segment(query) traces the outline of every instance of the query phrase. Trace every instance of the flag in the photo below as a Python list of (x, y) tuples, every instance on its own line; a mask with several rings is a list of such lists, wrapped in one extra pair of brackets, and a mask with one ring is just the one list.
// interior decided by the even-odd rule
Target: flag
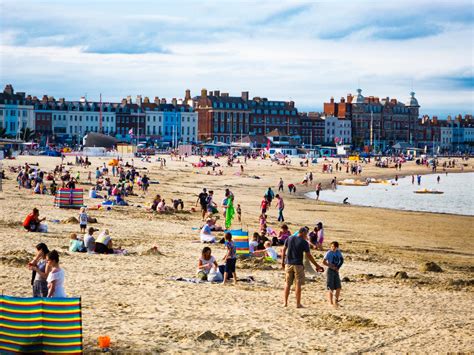
[(233, 195), (229, 195), (227, 205), (226, 213), (225, 228), (228, 229), (230, 228), (232, 223), (232, 219), (234, 218), (235, 211), (233, 205)]
[(128, 133), (132, 138), (133, 136), (133, 128), (131, 128), (128, 132)]
[(271, 143), (270, 139), (267, 138), (267, 143), (266, 150), (268, 151), (270, 149), (270, 145)]

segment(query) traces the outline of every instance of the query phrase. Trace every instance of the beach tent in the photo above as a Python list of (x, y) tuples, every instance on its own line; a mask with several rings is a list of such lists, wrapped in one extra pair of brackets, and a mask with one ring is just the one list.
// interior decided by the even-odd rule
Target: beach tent
[(232, 235), (233, 240), (235, 244), (236, 248), (237, 255), (250, 255), (249, 246), (248, 231), (244, 231), (240, 229), (241, 230), (229, 230), (224, 232), (230, 232)]
[(82, 354), (82, 333), (81, 298), (27, 298), (15, 297), (0, 295), (0, 353), (18, 353), (53, 354), (57, 353), (68, 354)]
[(83, 207), (83, 189), (74, 189), (60, 188), (56, 193), (54, 203), (55, 207), (64, 208), (79, 208)]

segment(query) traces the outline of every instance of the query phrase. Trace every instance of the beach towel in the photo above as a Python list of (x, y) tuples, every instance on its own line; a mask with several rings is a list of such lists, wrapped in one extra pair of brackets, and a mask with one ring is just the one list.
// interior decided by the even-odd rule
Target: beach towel
[(82, 354), (82, 335), (81, 298), (25, 298), (6, 296), (1, 295), (0, 300), (0, 353), (47, 353)]
[(235, 211), (233, 205), (233, 197), (231, 194), (228, 199), (226, 213), (225, 228), (228, 229), (231, 227), (232, 221), (234, 217), (235, 213)]

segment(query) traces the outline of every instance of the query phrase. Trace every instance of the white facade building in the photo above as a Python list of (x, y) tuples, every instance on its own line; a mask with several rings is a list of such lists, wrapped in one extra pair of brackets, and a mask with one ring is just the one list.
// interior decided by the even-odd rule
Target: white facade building
[(440, 144), (441, 148), (450, 148), (452, 147), (453, 139), (453, 128), (449, 125), (445, 126), (440, 127)]
[(324, 137), (324, 141), (327, 143), (335, 143), (337, 139), (338, 144), (351, 144), (351, 121), (349, 120), (339, 118), (332, 116), (323, 117), (321, 118), (325, 120)]
[(198, 126), (198, 112), (180, 112), (181, 120), (181, 132), (180, 139), (181, 137), (181, 142), (186, 143), (197, 142)]

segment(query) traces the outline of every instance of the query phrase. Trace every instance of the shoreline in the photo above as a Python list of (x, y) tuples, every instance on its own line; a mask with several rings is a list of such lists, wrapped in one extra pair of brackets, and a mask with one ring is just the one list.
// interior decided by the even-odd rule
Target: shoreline
[[(457, 216), (474, 217), (474, 214), (468, 214), (448, 212), (441, 212), (424, 210), (404, 209), (392, 207), (386, 207), (371, 205), (364, 205), (355, 203), (351, 203), (347, 206), (354, 206), (359, 207), (379, 209), (400, 211), (413, 212), (425, 213)], [(341, 202), (328, 201), (320, 198), (319, 201), (329, 204), (340, 206), (344, 206), (345, 205)], [(305, 197), (310, 200), (316, 200), (315, 197), (307, 196), (310, 194), (315, 194), (314, 189), (301, 194)], [(455, 172), (448, 172), (455, 174), (472, 174), (472, 171), (457, 171)], [(398, 179), (410, 177), (413, 174), (407, 174), (398, 177), (400, 178)], [(422, 175), (439, 175), (439, 173), (427, 173), (425, 174), (419, 174)], [(383, 178), (388, 180), (388, 176), (387, 178), (382, 176), (377, 178)], [(356, 187), (362, 189), (367, 186)]]

